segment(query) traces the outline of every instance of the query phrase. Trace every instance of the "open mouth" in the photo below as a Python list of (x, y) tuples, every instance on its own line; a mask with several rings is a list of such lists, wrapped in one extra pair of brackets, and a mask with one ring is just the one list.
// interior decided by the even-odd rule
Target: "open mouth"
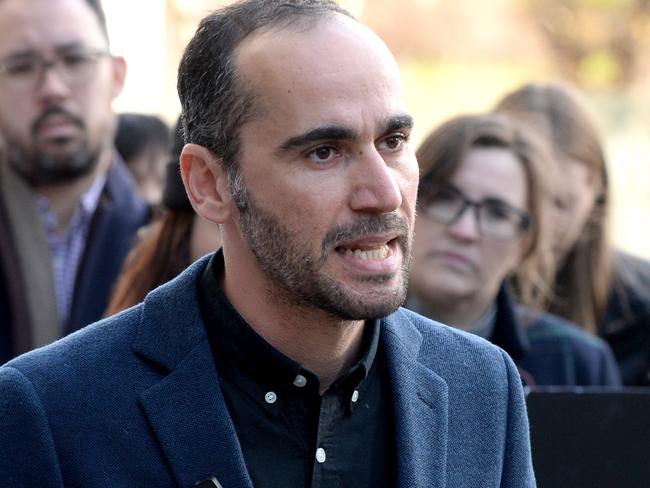
[(375, 261), (381, 261), (386, 259), (393, 254), (392, 246), (395, 246), (396, 239), (392, 239), (392, 240), (378, 244), (357, 244), (353, 243), (341, 245), (336, 248), (337, 252), (347, 257), (351, 257), (362, 260)]

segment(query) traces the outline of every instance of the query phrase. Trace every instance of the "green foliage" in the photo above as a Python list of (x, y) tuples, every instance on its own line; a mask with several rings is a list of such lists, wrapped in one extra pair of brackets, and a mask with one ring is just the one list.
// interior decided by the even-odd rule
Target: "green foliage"
[(614, 85), (622, 76), (621, 71), (621, 67), (615, 54), (609, 50), (603, 49), (597, 49), (586, 54), (580, 61), (577, 67), (577, 74), (580, 80), (583, 84), (592, 86), (605, 87)]

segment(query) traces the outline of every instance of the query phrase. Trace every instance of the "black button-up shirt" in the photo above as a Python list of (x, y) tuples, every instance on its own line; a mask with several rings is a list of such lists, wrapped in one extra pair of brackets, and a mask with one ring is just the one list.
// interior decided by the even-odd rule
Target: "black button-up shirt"
[(318, 377), (278, 351), (254, 331), (231, 305), (220, 286), (220, 278), (223, 273), (223, 254), (216, 252), (199, 281), (199, 301), (224, 395), (235, 427), (249, 473), (256, 488), (339, 487), (389, 487), (395, 485), (395, 459), (393, 425), (388, 377), (382, 350), (379, 346), (380, 320), (370, 321), (364, 327), (362, 359), (320, 396)]

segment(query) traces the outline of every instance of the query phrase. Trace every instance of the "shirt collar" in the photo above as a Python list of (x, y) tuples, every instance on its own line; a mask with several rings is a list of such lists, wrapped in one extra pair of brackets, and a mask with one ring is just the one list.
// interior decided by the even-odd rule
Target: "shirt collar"
[[(316, 376), (303, 368), (300, 364), (283, 354), (262, 338), (241, 316), (229, 301), (220, 285), (220, 281), (224, 268), (223, 254), (220, 249), (211, 258), (198, 283), (198, 294), (201, 308), (211, 341), (218, 367), (242, 373), (261, 388), (270, 391), (284, 390), (295, 387), (295, 382), (300, 375), (307, 379), (306, 391), (316, 389), (318, 385)], [(367, 376), (375, 360), (379, 342), (380, 328), (380, 320), (374, 320), (365, 325), (362, 343), (363, 353), (361, 359), (330, 387), (343, 388), (354, 390)]]
[(102, 172), (95, 180), (89, 189), (81, 196), (80, 205), (84, 212), (88, 215), (93, 214), (97, 208), (104, 187), (107, 179), (105, 172)]
[[(94, 181), (90, 188), (85, 192), (82, 195), (74, 213), (81, 212), (85, 216), (89, 216), (93, 214), (98, 207), (100, 198), (106, 182), (107, 178), (105, 173), (101, 173)], [(37, 205), (49, 226), (56, 227), (57, 217), (53, 212), (48, 198), (39, 193), (36, 196)]]

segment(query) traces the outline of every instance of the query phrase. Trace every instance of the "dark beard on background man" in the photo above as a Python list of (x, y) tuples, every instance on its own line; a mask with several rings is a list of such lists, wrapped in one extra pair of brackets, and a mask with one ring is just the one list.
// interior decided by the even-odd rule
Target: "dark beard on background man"
[(7, 144), (6, 149), (9, 162), (13, 169), (31, 185), (36, 186), (66, 183), (74, 181), (92, 172), (96, 167), (99, 161), (100, 149), (92, 150), (84, 146), (70, 154), (54, 156), (36, 149), (30, 154), (17, 147)]
[[(67, 150), (62, 150), (56, 153), (39, 148), (38, 134), (39, 128), (48, 121), (49, 117), (63, 117), (77, 126), (85, 134), (85, 124), (81, 118), (60, 106), (52, 105), (45, 109), (33, 123), (31, 128), (32, 140), (31, 147), (24, 147), (6, 140), (6, 148), (9, 161), (14, 170), (33, 186), (60, 184), (74, 181), (90, 173), (98, 164), (101, 151), (99, 147), (95, 148), (89, 148), (87, 138), (78, 143), (78, 147)], [(64, 137), (58, 142), (63, 148), (67, 142)]]

